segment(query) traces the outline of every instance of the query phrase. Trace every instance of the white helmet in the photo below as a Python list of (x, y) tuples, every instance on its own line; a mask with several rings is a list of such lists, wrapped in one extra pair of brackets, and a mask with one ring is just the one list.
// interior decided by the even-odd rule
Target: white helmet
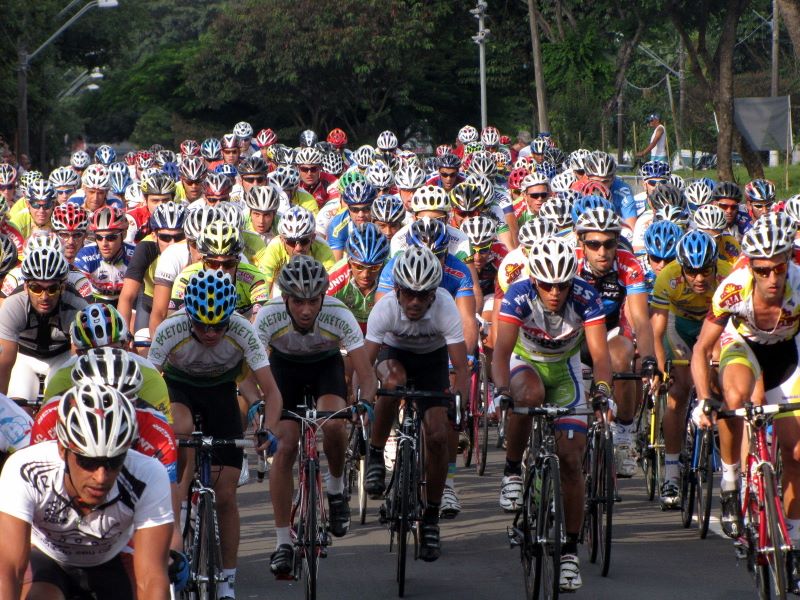
[(426, 181), (425, 173), (417, 164), (409, 163), (401, 166), (397, 171), (395, 175), (395, 183), (399, 189), (408, 190), (415, 190), (421, 187)]
[(283, 296), (307, 299), (317, 298), (325, 294), (329, 285), (329, 278), (323, 265), (313, 257), (302, 255), (294, 255), (280, 271), (277, 278), (276, 283)]
[(478, 141), (479, 137), (479, 133), (475, 127), (470, 125), (465, 125), (459, 130), (457, 138), (461, 143), (465, 145), (474, 142)]
[(248, 122), (242, 121), (236, 124), (233, 129), (233, 133), (238, 139), (243, 140), (248, 140), (252, 138), (254, 132), (252, 126)]
[(613, 157), (608, 153), (601, 151), (596, 151), (589, 154), (583, 161), (583, 166), (587, 175), (595, 176), (604, 178), (613, 176), (616, 171), (616, 163)]
[(800, 194), (791, 197), (785, 201), (784, 208), (784, 212), (792, 219), (796, 226), (800, 224)]
[(571, 203), (563, 198), (556, 196), (548, 199), (542, 204), (539, 213), (539, 218), (551, 220), (560, 228), (564, 228), (572, 223), (571, 210)]
[(724, 211), (715, 205), (710, 204), (706, 204), (698, 207), (692, 216), (694, 224), (697, 229), (719, 231), (726, 229), (727, 225), (727, 221)]
[(368, 183), (377, 189), (382, 189), (392, 187), (394, 184), (394, 176), (391, 170), (387, 164), (381, 160), (376, 160), (368, 167), (365, 173), (365, 178)]
[(524, 191), (533, 186), (538, 185), (547, 185), (549, 188), (550, 182), (544, 174), (537, 172), (535, 172), (524, 177), (520, 185), (520, 190)]
[(368, 145), (363, 145), (355, 150), (352, 155), (352, 159), (359, 168), (366, 169), (371, 164), (375, 157), (375, 152), (374, 148)]
[(572, 171), (565, 171), (554, 176), (550, 183), (551, 189), (555, 192), (565, 192), (571, 189), (572, 184), (577, 180)]
[(462, 222), (460, 228), (463, 233), (467, 235), (470, 243), (473, 248), (485, 247), (496, 239), (497, 233), (497, 222), (492, 218), (482, 215), (465, 218)]
[(425, 185), (416, 190), (411, 201), (411, 210), (415, 213), (423, 211), (430, 211), (449, 212), (451, 207), (449, 196), (443, 188), (432, 185)]
[(307, 209), (300, 206), (293, 206), (282, 215), (278, 227), (279, 234), (290, 239), (296, 239), (308, 236), (314, 233), (315, 229), (315, 219), (313, 214)]
[(86, 168), (82, 176), (82, 185), (87, 188), (96, 189), (101, 189), (106, 190), (110, 189), (110, 176), (108, 170), (103, 164), (95, 163)]
[(575, 277), (577, 270), (577, 261), (574, 249), (565, 239), (549, 237), (541, 240), (530, 248), (528, 259), (529, 270), (531, 278), (548, 283), (561, 283), (569, 281)]
[(120, 392), (108, 385), (89, 383), (71, 388), (64, 393), (59, 402), (56, 432), (60, 444), (74, 453), (89, 457), (115, 457), (123, 454), (131, 447), (137, 436), (137, 422), (135, 409), (132, 403)]
[(581, 171), (585, 170), (584, 162), (587, 157), (591, 154), (591, 151), (584, 149), (578, 149), (572, 152), (571, 152), (568, 158), (568, 165), (570, 169), (575, 170)]
[(524, 248), (529, 249), (543, 239), (554, 236), (557, 232), (558, 228), (555, 222), (546, 218), (538, 217), (528, 221), (521, 226), (518, 234), (519, 242)]
[(58, 167), (51, 172), (48, 179), (51, 184), (54, 188), (65, 187), (77, 188), (81, 181), (80, 176), (72, 169), (68, 167)]
[(323, 161), (323, 155), (317, 148), (311, 147), (303, 147), (298, 150), (295, 155), (294, 160), (294, 165), (321, 165)]
[(600, 207), (585, 211), (580, 216), (576, 224), (576, 230), (578, 233), (589, 232), (606, 232), (619, 233), (622, 229), (621, 220), (617, 214), (606, 208)]
[(88, 167), (91, 161), (91, 159), (88, 153), (82, 150), (78, 150), (72, 154), (70, 160), (70, 164), (76, 169), (82, 170)]
[(485, 146), (493, 147), (499, 145), (500, 141), (500, 136), (499, 132), (495, 127), (491, 126), (487, 126), (481, 133), (481, 143)]
[(671, 174), (668, 178), (668, 180), (673, 186), (682, 191), (685, 189), (686, 185), (685, 180), (679, 175), (675, 174)]
[(474, 174), (469, 174), (464, 182), (475, 185), (479, 188), (481, 197), (483, 197), (486, 204), (491, 204), (494, 198), (494, 185), (490, 179), (484, 175)]
[(62, 281), (66, 278), (69, 271), (69, 265), (62, 252), (49, 246), (45, 247), (36, 248), (29, 253), (22, 261), (21, 270), (22, 275), (25, 280), (54, 281)]
[(88, 350), (85, 354), (79, 356), (72, 369), (70, 374), (73, 384), (77, 386), (86, 383), (104, 384), (118, 390), (132, 402), (136, 401), (144, 382), (141, 369), (130, 353), (120, 348), (114, 348), (106, 346)]
[(63, 254), (63, 244), (60, 238), (54, 231), (44, 230), (38, 230), (33, 232), (27, 241), (23, 250), (23, 259), (30, 255), (32, 251), (42, 248), (48, 248)]
[(395, 284), (401, 287), (415, 291), (426, 291), (438, 289), (443, 275), (441, 262), (428, 247), (409, 246), (403, 253), (398, 256), (393, 267), (393, 275)]
[(197, 240), (206, 226), (212, 222), (223, 219), (223, 213), (218, 207), (205, 205), (187, 210), (183, 228), (187, 238), (191, 240)]
[(272, 211), (277, 211), (281, 198), (281, 191), (273, 185), (253, 186), (246, 194), (245, 192), (244, 199), (248, 207), (252, 210), (265, 212)]
[(399, 143), (397, 137), (394, 132), (387, 130), (380, 133), (377, 139), (376, 145), (379, 150), (384, 151), (393, 151), (398, 147)]
[(268, 180), (285, 191), (292, 191), (297, 187), (300, 182), (299, 172), (295, 166), (291, 165), (279, 165), (276, 170), (268, 174)]
[(712, 199), (712, 190), (708, 184), (700, 179), (687, 185), (682, 191), (685, 200), (695, 206), (701, 206), (710, 203)]
[(339, 176), (344, 169), (344, 161), (341, 155), (337, 152), (328, 152), (323, 155), (322, 164), (323, 171), (332, 175)]
[(796, 228), (791, 217), (782, 213), (767, 213), (758, 219), (744, 236), (742, 240), (742, 252), (751, 259), (771, 258), (792, 250), (795, 236)]

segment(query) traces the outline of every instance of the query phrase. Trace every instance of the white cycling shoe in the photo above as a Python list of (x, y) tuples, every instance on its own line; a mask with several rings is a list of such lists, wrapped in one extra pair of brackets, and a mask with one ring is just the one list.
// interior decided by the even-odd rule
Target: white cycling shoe
[(561, 556), (560, 585), (561, 592), (574, 592), (582, 587), (582, 581), (580, 571), (580, 566), (578, 557), (574, 554), (565, 554)]
[(512, 512), (516, 511), (521, 501), (523, 488), (523, 480), (521, 476), (517, 475), (507, 475), (502, 478), (500, 496), (500, 507), (506, 512)]
[(461, 512), (461, 505), (454, 489), (448, 486), (445, 486), (441, 499), (440, 512), (440, 518), (447, 519), (453, 519)]
[(615, 439), (614, 450), (615, 464), (618, 477), (630, 478), (635, 475), (637, 468), (636, 454), (633, 441), (625, 438), (619, 440)]

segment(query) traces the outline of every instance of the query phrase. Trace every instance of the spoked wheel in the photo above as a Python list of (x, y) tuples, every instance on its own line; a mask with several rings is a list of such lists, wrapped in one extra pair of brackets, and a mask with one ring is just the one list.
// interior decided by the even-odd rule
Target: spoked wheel
[(680, 503), (682, 523), (685, 529), (691, 527), (695, 504), (695, 497), (697, 485), (696, 473), (693, 467), (694, 458), (696, 454), (700, 449), (695, 447), (696, 441), (700, 438), (693, 423), (690, 420), (687, 425), (685, 439), (679, 461), (680, 475), (681, 503)]
[(537, 587), (540, 576), (536, 569), (542, 567), (535, 558), (538, 547), (536, 543), (538, 516), (539, 516), (538, 505), (539, 499), (536, 495), (534, 484), (537, 474), (532, 468), (528, 473), (523, 494), (522, 510), (516, 515), (514, 527), (521, 534), (520, 545), (520, 553), (525, 583), (526, 599), (531, 599), (539, 596)]
[(369, 453), (366, 440), (369, 440), (368, 432), (364, 432), (365, 439), (361, 439), (363, 447), (361, 448), (362, 452), (359, 459), (358, 468), (358, 477), (357, 482), (359, 505), (359, 520), (362, 525), (366, 523), (367, 513), (367, 504), (368, 496), (365, 485), (366, 479), (366, 475), (369, 465)]
[(482, 357), (479, 373), (479, 383), (480, 399), (478, 409), (478, 415), (473, 418), (477, 420), (475, 427), (476, 431), (475, 436), (475, 458), (477, 473), (481, 477), (485, 472), (488, 446), (489, 424), (490, 387), (486, 363)]
[(771, 587), (773, 597), (783, 599), (787, 597), (788, 584), (787, 561), (786, 549), (790, 544), (789, 540), (785, 539), (778, 517), (779, 513), (782, 509), (782, 503), (777, 494), (777, 486), (774, 472), (767, 467), (762, 473), (764, 488), (764, 496), (766, 527), (769, 539), (768, 543), (771, 550), (765, 553), (765, 557), (769, 575), (769, 582), (765, 582)]
[(496, 448), (500, 449), (504, 447), (505, 441), (505, 432), (507, 423), (508, 415), (508, 409), (502, 409), (500, 415), (498, 423), (498, 433), (496, 443)]
[(597, 479), (597, 529), (596, 544), (598, 548), (601, 567), (601, 573), (603, 577), (607, 576), (610, 568), (611, 558), (613, 511), (616, 493), (616, 486), (615, 465), (611, 432), (608, 428), (601, 440), (601, 449), (598, 454)]
[(198, 511), (201, 516), (199, 537), (200, 545), (196, 562), (197, 568), (196, 574), (197, 596), (198, 600), (215, 600), (217, 596), (217, 581), (222, 569), (221, 550), (217, 536), (216, 516), (213, 503), (210, 496), (202, 495), (199, 500)]
[(398, 449), (398, 458), (396, 462), (397, 478), (394, 489), (394, 501), (397, 508), (397, 565), (396, 578), (398, 585), (398, 595), (403, 598), (405, 590), (405, 577), (407, 558), (409, 534), (412, 528), (413, 506), (413, 477), (412, 473), (413, 451), (411, 444), (403, 441)]
[(312, 460), (308, 462), (307, 469), (308, 496), (307, 500), (306, 513), (303, 526), (303, 541), (302, 564), (303, 576), (305, 584), (305, 594), (306, 600), (316, 600), (317, 583), (320, 549), (318, 543), (318, 502), (317, 493), (318, 465)]
[(597, 526), (597, 508), (598, 500), (596, 459), (595, 455), (598, 450), (598, 437), (596, 429), (590, 429), (583, 465), (583, 472), (585, 480), (585, 500), (584, 535), (590, 563), (596, 563), (598, 552), (597, 541), (598, 537)]
[(701, 539), (705, 539), (709, 528), (713, 489), (715, 443), (713, 430), (705, 429), (700, 437), (700, 443), (695, 474), (696, 480), (696, 507), (699, 535)]
[(558, 598), (560, 587), (561, 559), (561, 546), (564, 533), (563, 510), (560, 481), (560, 473), (558, 461), (555, 457), (547, 457), (542, 465), (539, 513), (537, 527), (538, 538), (543, 541), (536, 553), (536, 565), (534, 571), (536, 579), (534, 599), (541, 598), (545, 600)]
[(645, 477), (646, 493), (649, 501), (653, 501), (655, 497), (656, 483), (656, 454), (655, 449), (646, 447), (642, 461), (642, 465)]

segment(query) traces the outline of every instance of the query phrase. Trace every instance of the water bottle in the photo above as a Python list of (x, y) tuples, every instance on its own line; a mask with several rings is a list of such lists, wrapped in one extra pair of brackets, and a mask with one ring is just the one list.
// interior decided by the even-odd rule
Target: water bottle
[(266, 460), (263, 452), (258, 452), (257, 471), (257, 481), (262, 482), (268, 469), (267, 468), (267, 460)]

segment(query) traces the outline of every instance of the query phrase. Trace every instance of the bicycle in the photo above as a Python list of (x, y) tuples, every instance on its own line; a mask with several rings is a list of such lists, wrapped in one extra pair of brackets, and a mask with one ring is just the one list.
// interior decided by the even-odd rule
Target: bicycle
[(464, 467), (470, 467), (474, 458), (477, 475), (482, 476), (485, 472), (488, 447), (489, 417), (488, 411), (491, 404), (491, 391), (487, 365), (487, 361), (482, 342), (479, 340), (477, 353), (473, 361), (467, 410), (465, 428), (469, 442), (463, 451)]
[(366, 523), (367, 511), (367, 500), (368, 496), (365, 488), (366, 474), (369, 464), (369, 458), (368, 445), (370, 437), (370, 427), (361, 414), (359, 419), (350, 429), (348, 444), (345, 460), (344, 475), (345, 494), (348, 500), (356, 493), (358, 494), (359, 520), (362, 525)]
[(215, 493), (212, 487), (211, 456), (217, 448), (253, 448), (253, 440), (239, 439), (220, 439), (204, 435), (201, 429), (201, 420), (198, 414), (194, 416), (195, 428), (189, 439), (178, 440), (179, 447), (195, 449), (195, 467), (193, 479), (190, 485), (188, 508), (183, 528), (184, 546), (190, 567), (189, 585), (179, 596), (187, 600), (212, 600), (217, 598), (217, 585), (223, 581), (221, 550), (218, 521), (216, 509)]
[(416, 401), (425, 400), (428, 408), (435, 406), (443, 406), (451, 408), (455, 399), (455, 421), (460, 422), (460, 396), (455, 394), (417, 390), (410, 385), (391, 390), (382, 388), (377, 391), (377, 396), (401, 398), (402, 403), (397, 430), (397, 442), (396, 457), (391, 479), (384, 495), (385, 500), (380, 509), (381, 523), (389, 524), (390, 534), (389, 551), (393, 550), (396, 537), (397, 544), (396, 580), (398, 584), (398, 595), (403, 598), (405, 591), (406, 567), (409, 534), (413, 535), (414, 559), (418, 558), (419, 527), (426, 502), (425, 461), (424, 438), (421, 422), (423, 414), (416, 405)]
[(767, 427), (776, 414), (798, 410), (798, 406), (793, 404), (756, 406), (748, 402), (744, 407), (732, 410), (721, 410), (717, 413), (719, 418), (743, 417), (748, 427), (748, 437), (749, 441), (745, 477), (742, 490), (742, 514), (745, 520), (744, 535), (737, 542), (737, 553), (747, 560), (748, 569), (754, 574), (760, 598), (786, 598), (790, 581), (787, 566), (787, 553), (792, 550), (781, 499), (778, 489), (775, 462), (777, 452), (774, 440), (771, 449), (767, 439)]

